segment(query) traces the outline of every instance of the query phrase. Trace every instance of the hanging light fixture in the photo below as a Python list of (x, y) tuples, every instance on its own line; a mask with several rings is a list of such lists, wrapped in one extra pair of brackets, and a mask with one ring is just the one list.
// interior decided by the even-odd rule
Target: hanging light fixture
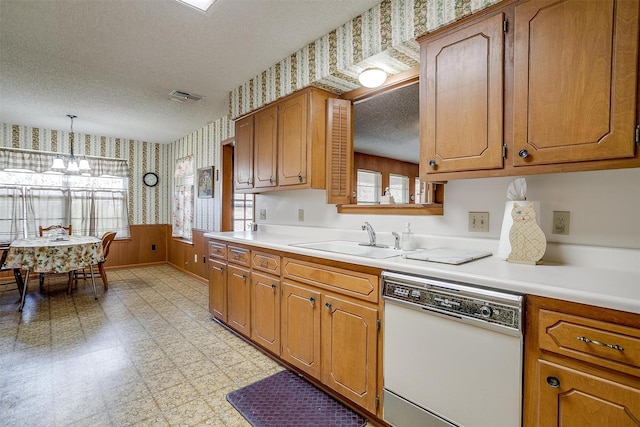
[(70, 173), (81, 172), (79, 171), (86, 172), (91, 170), (88, 160), (84, 157), (78, 161), (74, 154), (74, 143), (73, 120), (78, 117), (74, 115), (66, 115), (71, 119), (70, 144), (70, 154), (68, 163), (65, 168), (63, 157), (59, 154), (57, 155), (52, 164), (51, 169), (59, 171), (65, 171)]
[(373, 88), (381, 86), (386, 80), (387, 76), (386, 72), (380, 68), (372, 67), (371, 68), (367, 68), (360, 73), (359, 78), (360, 83), (365, 87), (369, 88)]

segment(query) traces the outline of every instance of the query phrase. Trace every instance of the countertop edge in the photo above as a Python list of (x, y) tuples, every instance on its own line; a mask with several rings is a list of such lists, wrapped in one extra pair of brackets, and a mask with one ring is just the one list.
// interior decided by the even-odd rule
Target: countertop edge
[[(310, 241), (308, 237), (296, 235), (254, 232), (210, 232), (204, 234), (205, 237), (272, 250), (342, 262), (410, 274), (420, 275), (524, 294), (529, 294), (640, 314), (640, 274), (634, 271), (621, 271), (580, 266), (545, 264), (533, 266), (509, 263), (495, 256), (482, 259), (459, 265), (449, 265), (430, 262), (411, 260), (398, 257), (382, 259), (375, 259), (299, 247), (290, 245)], [(331, 240), (327, 238), (319, 240)]]

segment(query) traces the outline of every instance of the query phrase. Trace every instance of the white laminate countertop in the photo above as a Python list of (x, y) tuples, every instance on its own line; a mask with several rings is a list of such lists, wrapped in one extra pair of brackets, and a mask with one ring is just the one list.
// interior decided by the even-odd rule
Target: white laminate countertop
[[(386, 270), (432, 277), (525, 294), (530, 294), (570, 301), (640, 314), (640, 251), (620, 249), (620, 253), (629, 268), (622, 268), (614, 262), (602, 262), (579, 264), (558, 263), (548, 262), (536, 266), (509, 263), (495, 256), (485, 258), (458, 265), (453, 265), (406, 259), (399, 256), (385, 259), (375, 259), (317, 250), (290, 245), (315, 241), (344, 240), (365, 241), (361, 237), (354, 239), (347, 234), (324, 229), (302, 228), (293, 230), (284, 228), (285, 231), (217, 232), (205, 233), (205, 237), (308, 256), (380, 268)], [(609, 251), (607, 256), (613, 259), (618, 255)], [(594, 249), (596, 258), (598, 249)]]

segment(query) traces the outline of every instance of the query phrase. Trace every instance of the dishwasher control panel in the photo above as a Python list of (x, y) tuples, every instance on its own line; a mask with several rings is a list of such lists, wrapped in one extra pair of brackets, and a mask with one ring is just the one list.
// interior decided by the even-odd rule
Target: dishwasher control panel
[(521, 317), (523, 296), (454, 282), (448, 282), (436, 279), (385, 272), (383, 276), (383, 283), (382, 296), (386, 300), (402, 303), (421, 310), (427, 310), (462, 318), (466, 318), (489, 323), (520, 331), (522, 330)]

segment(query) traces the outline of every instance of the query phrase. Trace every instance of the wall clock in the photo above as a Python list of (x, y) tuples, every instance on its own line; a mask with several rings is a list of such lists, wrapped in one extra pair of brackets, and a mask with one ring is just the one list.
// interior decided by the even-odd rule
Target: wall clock
[(148, 172), (143, 175), (143, 182), (146, 186), (151, 187), (153, 187), (157, 185), (159, 180), (158, 175), (152, 172)]

